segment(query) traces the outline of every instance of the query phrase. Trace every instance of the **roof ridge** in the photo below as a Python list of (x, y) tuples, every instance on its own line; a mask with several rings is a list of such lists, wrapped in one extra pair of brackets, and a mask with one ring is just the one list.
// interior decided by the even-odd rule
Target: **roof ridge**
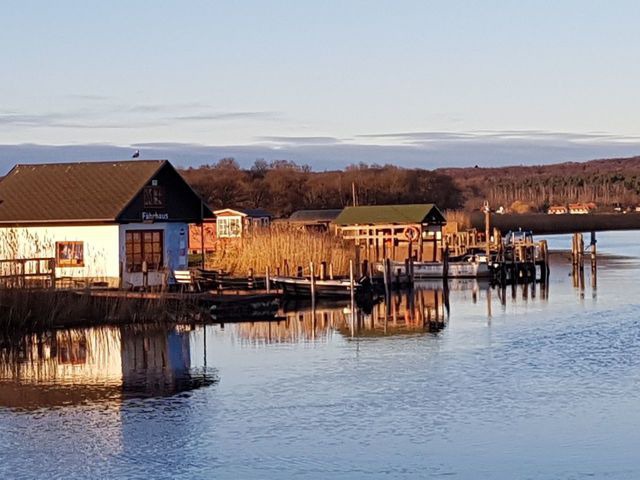
[(124, 159), (120, 160), (100, 160), (96, 161), (88, 160), (61, 162), (28, 163), (18, 163), (13, 166), (15, 167), (42, 166), (74, 165), (98, 165), (103, 164), (126, 163), (157, 163), (168, 162), (168, 159), (145, 159), (141, 160), (135, 159)]

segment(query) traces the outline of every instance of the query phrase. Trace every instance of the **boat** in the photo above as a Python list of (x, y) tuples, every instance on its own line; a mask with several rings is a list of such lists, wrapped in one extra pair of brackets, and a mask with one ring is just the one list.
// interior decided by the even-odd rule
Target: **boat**
[[(457, 260), (449, 261), (446, 275), (445, 276), (445, 262), (413, 262), (413, 279), (443, 278), (446, 276), (450, 278), (485, 278), (490, 277), (492, 273), (486, 258), (478, 255), (468, 255)], [(392, 278), (399, 273), (402, 276), (406, 276), (406, 270), (404, 262), (391, 261), (391, 274)], [(374, 267), (379, 274), (384, 272), (384, 263), (377, 263)]]
[[(347, 297), (351, 295), (351, 285), (349, 279), (314, 279), (314, 289), (316, 297)], [(296, 277), (275, 276), (270, 278), (274, 284), (282, 288), (284, 294), (288, 296), (311, 296), (311, 278)], [(361, 279), (354, 281), (353, 288), (356, 295), (363, 293), (370, 290), (370, 282), (365, 276)]]

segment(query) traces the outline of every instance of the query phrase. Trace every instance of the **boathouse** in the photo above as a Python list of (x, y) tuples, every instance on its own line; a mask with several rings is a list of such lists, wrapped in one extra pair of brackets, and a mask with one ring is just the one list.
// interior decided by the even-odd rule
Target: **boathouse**
[(187, 268), (188, 223), (200, 222), (212, 213), (170, 163), (165, 160), (94, 162), (16, 165), (0, 183), (0, 275), (5, 275), (17, 259), (24, 269), (41, 269), (40, 262), (31, 267), (24, 259), (48, 259), (53, 266), (56, 282), (64, 281), (75, 286), (112, 286), (131, 287), (144, 285), (153, 286), (172, 281), (172, 271)]
[(440, 261), (442, 257), (443, 238), (442, 229), (447, 220), (435, 204), (410, 204), (405, 205), (356, 206), (345, 207), (334, 221), (336, 232), (346, 240), (354, 241), (363, 257), (375, 262), (383, 259), (402, 260), (411, 257), (419, 261)]

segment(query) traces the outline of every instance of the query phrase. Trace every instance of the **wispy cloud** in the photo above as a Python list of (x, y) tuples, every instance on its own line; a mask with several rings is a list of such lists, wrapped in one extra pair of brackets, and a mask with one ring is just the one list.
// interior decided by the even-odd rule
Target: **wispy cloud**
[[(340, 168), (361, 162), (383, 164), (389, 163), (409, 167), (434, 168), (456, 166), (474, 166), (534, 165), (570, 161), (583, 161), (593, 159), (640, 155), (640, 138), (600, 132), (571, 134), (562, 132), (507, 131), (485, 133), (411, 132), (404, 137), (413, 139), (417, 136), (420, 140), (403, 143), (362, 144), (352, 140), (342, 140), (332, 137), (262, 136), (263, 143), (219, 146), (192, 143), (170, 142), (148, 142), (125, 146), (105, 145), (72, 145), (62, 146), (40, 145), (0, 145), (0, 157), (5, 163), (0, 165), (6, 171), (13, 163), (128, 158), (132, 150), (139, 149), (143, 158), (167, 158), (182, 166), (195, 166), (216, 161), (225, 157), (235, 157), (242, 165), (249, 166), (259, 157), (268, 161), (285, 159), (312, 166), (316, 170)], [(431, 141), (423, 141), (426, 133)], [(395, 137), (403, 135), (390, 134)]]
[(338, 144), (344, 141), (335, 137), (325, 136), (265, 136), (261, 137), (257, 137), (256, 140), (278, 144), (293, 145), (323, 145)]
[(130, 106), (118, 105), (103, 105), (92, 108), (71, 109), (67, 111), (37, 112), (7, 111), (0, 111), (0, 125), (27, 128), (100, 129), (154, 128), (169, 125), (178, 122), (228, 122), (242, 120), (251, 120), (272, 121), (280, 119), (280, 113), (271, 111), (225, 111), (217, 110), (200, 103), (187, 103), (185, 104), (142, 104)]
[(496, 141), (511, 142), (549, 141), (570, 142), (640, 142), (640, 136), (619, 135), (603, 132), (574, 133), (570, 132), (556, 132), (540, 130), (475, 130), (473, 131), (454, 132), (440, 131), (400, 132), (363, 134), (356, 136), (356, 139), (391, 141), (395, 143), (406, 144), (421, 144), (437, 142), (492, 142)]
[(170, 120), (187, 121), (214, 121), (237, 120), (252, 120), (257, 119), (268, 120), (277, 119), (279, 115), (278, 112), (262, 111), (249, 111), (227, 112), (214, 112), (206, 112), (189, 115), (182, 115), (171, 117)]

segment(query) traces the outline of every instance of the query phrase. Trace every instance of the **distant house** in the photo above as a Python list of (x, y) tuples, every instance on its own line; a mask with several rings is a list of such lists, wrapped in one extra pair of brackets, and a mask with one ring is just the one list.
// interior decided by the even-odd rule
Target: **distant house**
[(567, 214), (569, 209), (565, 206), (561, 205), (557, 205), (549, 207), (547, 213), (550, 214)]
[(240, 238), (245, 233), (249, 231), (253, 228), (265, 228), (269, 227), (272, 217), (270, 213), (262, 209), (221, 209), (214, 212), (216, 219), (216, 238)]
[(54, 258), (56, 277), (84, 283), (117, 286), (159, 285), (171, 280), (171, 270), (187, 268), (188, 224), (201, 221), (202, 217), (211, 213), (198, 196), (167, 160), (147, 161), (84, 162), (15, 166), (0, 183), (0, 259), (7, 260), (38, 258)]
[(441, 260), (442, 240), (442, 228), (446, 223), (446, 219), (440, 210), (433, 204), (411, 204), (409, 205), (390, 205), (345, 207), (334, 221), (336, 232), (346, 240), (352, 240), (363, 249), (365, 257), (376, 261), (386, 258), (402, 260), (410, 256), (418, 260), (431, 261)]
[(319, 209), (317, 210), (300, 210), (296, 211), (288, 218), (287, 223), (293, 226), (297, 226), (305, 228), (309, 230), (323, 231), (327, 231), (330, 225), (338, 216), (343, 211), (340, 209)]
[(568, 210), (569, 214), (586, 214), (590, 213), (592, 209), (591, 209), (589, 204), (583, 203), (574, 203), (568, 205)]

